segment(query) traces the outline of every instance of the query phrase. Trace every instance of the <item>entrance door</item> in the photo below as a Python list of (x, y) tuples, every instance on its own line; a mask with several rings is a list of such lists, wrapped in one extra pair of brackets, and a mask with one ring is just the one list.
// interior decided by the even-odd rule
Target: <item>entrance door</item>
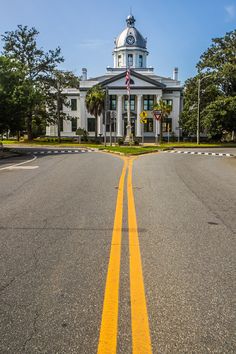
[[(131, 118), (131, 132), (133, 135), (134, 138), (135, 136), (135, 119), (133, 118)], [(124, 123), (124, 137), (125, 137), (127, 133), (127, 129), (128, 119), (126, 118), (125, 117), (123, 121)]]

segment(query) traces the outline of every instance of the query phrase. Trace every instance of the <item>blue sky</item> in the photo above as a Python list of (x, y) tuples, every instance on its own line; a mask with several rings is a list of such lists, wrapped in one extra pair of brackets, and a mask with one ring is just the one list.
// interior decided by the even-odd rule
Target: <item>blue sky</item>
[(148, 65), (154, 67), (157, 74), (170, 77), (175, 66), (179, 67), (180, 77), (182, 81), (195, 74), (195, 66), (201, 54), (211, 43), (211, 38), (224, 36), (225, 33), (236, 28), (236, 0), (152, 0), (148, 1), (132, 0), (127, 1), (89, 0), (0, 0), (0, 33), (16, 29), (18, 24), (33, 26), (39, 31), (38, 44), (46, 50), (60, 46), (65, 59), (62, 68), (74, 71), (79, 76), (82, 67), (87, 67), (89, 77), (103, 74), (106, 67), (113, 65), (112, 53), (115, 37), (126, 27), (125, 18), (130, 13), (130, 6), (136, 19), (136, 26), (148, 41), (148, 48), (149, 52)]

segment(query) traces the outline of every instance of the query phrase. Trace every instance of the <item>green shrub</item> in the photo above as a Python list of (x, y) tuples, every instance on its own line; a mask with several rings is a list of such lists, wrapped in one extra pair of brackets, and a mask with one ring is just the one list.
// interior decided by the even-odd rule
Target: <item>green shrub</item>
[(122, 138), (118, 138), (117, 142), (119, 146), (123, 145), (124, 143), (124, 139)]

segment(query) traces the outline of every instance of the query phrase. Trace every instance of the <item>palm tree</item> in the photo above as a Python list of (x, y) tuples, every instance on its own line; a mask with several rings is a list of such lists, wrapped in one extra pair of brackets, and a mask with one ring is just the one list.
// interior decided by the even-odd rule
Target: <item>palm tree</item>
[(87, 92), (85, 101), (87, 112), (95, 117), (95, 138), (97, 138), (97, 124), (98, 118), (102, 113), (104, 109), (105, 96), (105, 92), (101, 87), (100, 85), (96, 85), (91, 88)]
[(153, 106), (153, 110), (157, 110), (161, 112), (160, 117), (160, 143), (162, 143), (163, 131), (163, 121), (168, 117), (172, 110), (172, 106), (166, 103), (165, 101), (161, 99), (157, 104)]

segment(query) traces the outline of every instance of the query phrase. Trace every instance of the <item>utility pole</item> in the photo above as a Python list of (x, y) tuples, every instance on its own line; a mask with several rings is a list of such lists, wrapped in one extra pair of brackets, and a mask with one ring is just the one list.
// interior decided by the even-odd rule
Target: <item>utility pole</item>
[(200, 90), (201, 80), (199, 77), (198, 82), (198, 99), (197, 114), (197, 144), (200, 144)]
[[(58, 135), (58, 142), (61, 143), (61, 128), (62, 128), (61, 126), (60, 115), (61, 117), (60, 110), (61, 101), (60, 92), (61, 94), (59, 82), (57, 82), (57, 119)], [(63, 120), (62, 123), (63, 125)]]
[(203, 76), (203, 77), (198, 79), (198, 96), (197, 113), (197, 144), (200, 144), (200, 104), (201, 88), (201, 81), (210, 76), (212, 75), (210, 73), (209, 75)]

